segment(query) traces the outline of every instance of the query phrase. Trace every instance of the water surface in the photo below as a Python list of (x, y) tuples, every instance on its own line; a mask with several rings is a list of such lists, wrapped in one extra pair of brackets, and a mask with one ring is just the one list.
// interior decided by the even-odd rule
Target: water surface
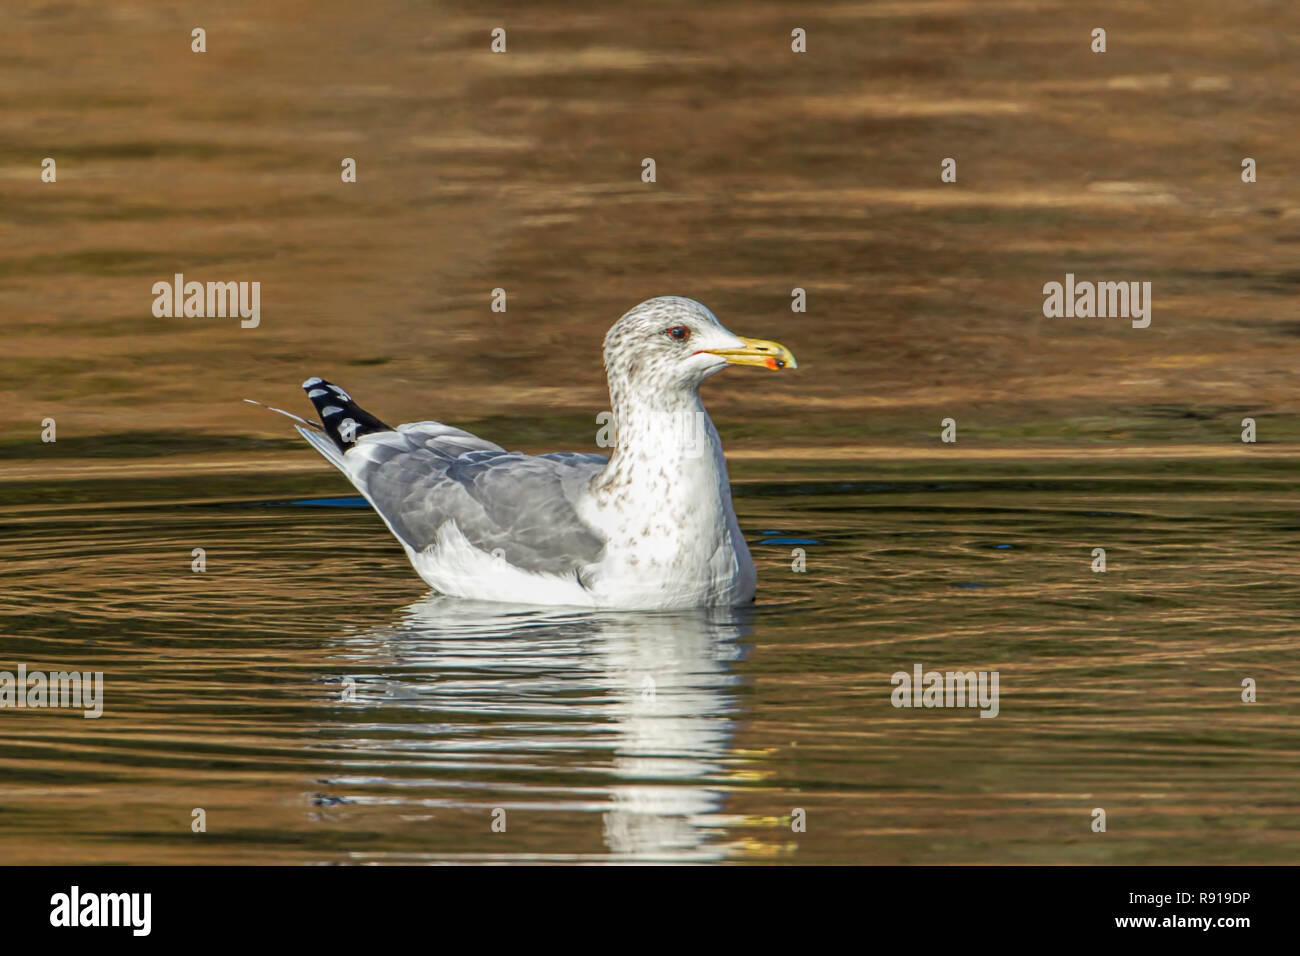
[[(1295, 2), (966, 0), (592, 4), (298, 0), (8, 0), (0, 56), (0, 668), (102, 669), (107, 700), (99, 721), (62, 711), (0, 710), (0, 862), (273, 862), (575, 860), (866, 862), (1296, 862), (1300, 411), (1296, 385), (1300, 7)], [(607, 402), (599, 345), (608, 325), (637, 302), (664, 293), (700, 298), (736, 333), (786, 342), (801, 366), (786, 376), (729, 371), (703, 390), (729, 456), (740, 519), (760, 567), (759, 602), (743, 613), (628, 615), (475, 607), (429, 596), (376, 516), (338, 501), (352, 490), (278, 419), (243, 398), (307, 412), (298, 383), (315, 374), (340, 384), (383, 421), (442, 419), (524, 452), (592, 451)], [(892, 708), (890, 674), (915, 667), (1000, 672), (1000, 714)], [(1043, 318), (1043, 285), (1069, 273), (1087, 281), (1151, 281), (1153, 324)], [(262, 320), (154, 318), (152, 287), (179, 272), (194, 281), (260, 282)], [(40, 182), (41, 158), (57, 159), (58, 182)], [(508, 53), (488, 52), (497, 26), (508, 29)], [(1107, 54), (1089, 50), (1096, 26), (1109, 30)], [(790, 52), (792, 28), (807, 30), (807, 54)], [(956, 419), (958, 443), (938, 441), (943, 419)], [(208, 52), (190, 52), (194, 27), (207, 29)], [(1241, 182), (1242, 158), (1258, 161), (1258, 182)], [(1258, 423), (1258, 444), (1240, 442), (1245, 417)], [(340, 181), (343, 158), (357, 160), (357, 183)], [(190, 831), (193, 809), (207, 810), (207, 833)], [(1096, 807), (1108, 811), (1107, 834), (1089, 828)], [(641, 182), (643, 158), (657, 160), (657, 182)]]
[[(376, 515), (337, 498), (315, 505), (302, 499), (13, 505), (0, 514), (4, 665), (104, 671), (105, 716), (34, 710), (0, 712), (0, 856), (12, 862), (711, 861), (838, 862), (1295, 862), (1298, 612), (1299, 492), (1266, 462), (1207, 478), (1157, 464), (1078, 477), (1079, 466), (980, 465), (983, 477), (929, 462), (889, 478), (803, 477), (738, 483), (737, 507), (762, 575), (756, 607), (682, 614), (607, 613), (474, 604), (427, 593)], [(890, 674), (920, 664), (926, 669), (1000, 672), (1000, 712), (894, 709)], [(1107, 809), (1108, 833), (1089, 831), (1093, 808)], [(1259, 702), (1240, 702), (1244, 677), (1258, 682)], [(1091, 571), (1093, 547), (1107, 548), (1107, 573)], [(190, 832), (193, 808), (207, 810), (207, 833)], [(192, 548), (205, 548), (207, 571), (191, 571)], [(790, 828), (796, 808), (806, 813), (806, 833)], [(505, 811), (505, 832), (492, 831), (495, 811)], [(121, 486), (82, 489), (120, 497)], [(800, 548), (807, 570), (791, 570)]]

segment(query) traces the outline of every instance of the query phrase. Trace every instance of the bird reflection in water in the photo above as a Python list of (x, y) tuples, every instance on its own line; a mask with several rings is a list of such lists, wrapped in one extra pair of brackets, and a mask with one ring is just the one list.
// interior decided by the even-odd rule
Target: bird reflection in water
[[(405, 609), (394, 625), (340, 638), (349, 667), (356, 670), (357, 699), (369, 729), (382, 722), (385, 751), (448, 774), (426, 784), (440, 795), (424, 804), (469, 809), (503, 806), (521, 810), (600, 811), (604, 844), (612, 857), (633, 860), (708, 860), (726, 856), (726, 846), (709, 844), (710, 834), (720, 823), (725, 791), (743, 761), (727, 754), (737, 711), (733, 662), (740, 658), (754, 610), (721, 608), (659, 613), (594, 611), (481, 603), (434, 595)], [(555, 794), (576, 791), (599, 799), (556, 801)], [(397, 722), (410, 731), (396, 747), (391, 734)], [(467, 786), (483, 799), (465, 800)], [(411, 707), (424, 716), (412, 725)], [(427, 711), (437, 712), (437, 724), (430, 724)]]

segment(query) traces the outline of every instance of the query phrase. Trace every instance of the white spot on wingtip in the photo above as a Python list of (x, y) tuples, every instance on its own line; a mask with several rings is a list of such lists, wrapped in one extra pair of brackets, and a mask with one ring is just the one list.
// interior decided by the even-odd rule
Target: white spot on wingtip
[(331, 385), (330, 387), (334, 392), (337, 395), (345, 401), (352, 401), (351, 397), (344, 390), (337, 386)]
[(305, 389), (313, 387), (321, 384), (323, 380), (318, 377), (312, 377), (303, 382), (301, 387)]
[(345, 410), (340, 407), (331, 405), (324, 408), (320, 412), (322, 416), (328, 416), (341, 413)]
[(324, 396), (329, 394), (326, 390), (317, 388), (308, 392), (308, 398), (314, 398)]

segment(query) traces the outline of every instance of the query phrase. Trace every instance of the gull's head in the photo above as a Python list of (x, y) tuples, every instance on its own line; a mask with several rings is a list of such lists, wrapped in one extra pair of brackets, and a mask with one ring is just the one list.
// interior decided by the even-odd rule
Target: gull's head
[(707, 377), (730, 365), (748, 365), (777, 370), (797, 368), (795, 358), (785, 346), (775, 342), (737, 336), (724, 327), (707, 307), (694, 299), (665, 295), (642, 302), (622, 316), (607, 333), (604, 345), (604, 360), (612, 382), (618, 378), (637, 390), (660, 391), (694, 390)]

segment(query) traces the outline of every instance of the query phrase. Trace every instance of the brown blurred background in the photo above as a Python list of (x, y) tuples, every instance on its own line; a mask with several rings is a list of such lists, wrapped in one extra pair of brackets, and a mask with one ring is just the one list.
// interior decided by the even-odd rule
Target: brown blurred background
[[(298, 382), (322, 374), (387, 421), (441, 418), (526, 450), (594, 447), (595, 414), (606, 406), (599, 343), (608, 325), (635, 302), (663, 293), (699, 297), (734, 331), (787, 342), (802, 364), (792, 376), (729, 373), (708, 384), (706, 398), (734, 456), (766, 455), (790, 443), (859, 458), (938, 452), (939, 419), (958, 419), (958, 455), (1115, 452), (1240, 455), (1240, 418), (1258, 418), (1261, 444), (1295, 441), (1300, 221), (1297, 49), (1300, 9), (1290, 2), (959, 2), (642, 4), (342, 2), (115, 2), (9, 2), (0, 47), (0, 198), (1, 447), (12, 477), (100, 467), (172, 471), (245, 459), (260, 468), (320, 468), (283, 422), (239, 401), (248, 396), (306, 412)], [(1152, 282), (1153, 323), (1142, 331), (1119, 319), (1043, 319), (1041, 286), (1069, 272), (1081, 279)], [(261, 282), (261, 327), (241, 330), (237, 319), (153, 318), (151, 285), (178, 272), (193, 280)], [(39, 442), (43, 417), (58, 420), (58, 447)], [(489, 52), (490, 30), (507, 28), (508, 53)], [(958, 160), (958, 183), (940, 183), (942, 158)], [(807, 290), (808, 313), (790, 313), (791, 288)], [(508, 313), (489, 311), (492, 288), (508, 290)], [(57, 159), (58, 183), (39, 181), (44, 156)], [(1107, 29), (1108, 53), (1090, 52), (1092, 28)], [(357, 159), (358, 183), (340, 182), (342, 158)], [(790, 52), (792, 28), (807, 30), (807, 54)], [(191, 29), (207, 30), (207, 53), (191, 53)], [(1242, 184), (1240, 162), (1257, 160), (1258, 183)], [(640, 181), (645, 156), (656, 159), (658, 183)]]

